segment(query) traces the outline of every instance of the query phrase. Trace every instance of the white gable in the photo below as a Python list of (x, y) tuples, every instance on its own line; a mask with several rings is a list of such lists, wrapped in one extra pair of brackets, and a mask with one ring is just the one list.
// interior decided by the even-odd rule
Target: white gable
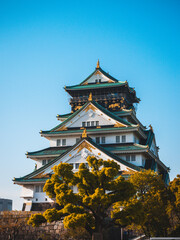
[(83, 85), (95, 83), (106, 82), (114, 82), (114, 81), (107, 77), (98, 70), (88, 79), (88, 80), (83, 83)]
[[(96, 126), (96, 121), (100, 122), (99, 123), (99, 126), (108, 126), (117, 124), (118, 122), (119, 121), (115, 120), (107, 115), (97, 108), (91, 103), (89, 103), (86, 107), (70, 120), (62, 127), (61, 127), (55, 130), (58, 131), (62, 129), (69, 128), (71, 128), (82, 127), (82, 123), (85, 122), (87, 127), (87, 122), (90, 122), (90, 127), (91, 125), (92, 127), (91, 122), (94, 122), (94, 126)], [(118, 126), (126, 127), (126, 125), (122, 123)]]
[[(71, 164), (80, 163), (86, 163), (86, 160), (88, 156), (94, 156), (98, 159), (102, 158), (104, 160), (113, 160), (120, 165), (120, 170), (123, 171), (129, 171), (130, 167), (128, 167), (124, 164), (123, 164), (109, 156), (94, 146), (86, 140), (85, 140), (82, 142), (68, 153), (64, 155), (64, 156), (54, 163), (53, 163), (48, 167), (46, 169), (43, 173), (44, 174), (51, 173), (52, 171), (52, 166), (53, 168), (56, 164), (57, 165), (62, 162)], [(135, 170), (133, 169), (132, 169), (133, 171)], [(74, 171), (76, 171), (75, 169)]]

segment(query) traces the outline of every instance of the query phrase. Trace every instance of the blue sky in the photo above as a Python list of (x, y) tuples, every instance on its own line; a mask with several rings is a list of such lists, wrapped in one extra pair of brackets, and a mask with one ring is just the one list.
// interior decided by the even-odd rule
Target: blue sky
[(14, 209), (21, 209), (23, 202), (19, 199), (20, 187), (12, 184), (12, 178), (22, 176), (34, 170), (35, 161), (25, 158), (25, 152), (38, 150), (49, 146), (48, 140), (41, 138), (39, 134), (40, 129), (47, 130), (57, 125), (56, 115), (70, 112), (68, 96), (62, 88), (66, 85), (73, 85), (81, 82), (94, 70), (98, 58), (103, 69), (119, 80), (127, 80), (131, 87), (135, 87), (137, 94), (141, 101), (138, 107), (137, 115), (144, 125), (152, 124), (156, 135), (157, 144), (160, 148), (160, 159), (171, 168), (170, 174), (171, 180), (180, 172), (179, 145), (180, 126), (179, 128), (180, 108), (179, 94), (180, 80), (180, 1), (173, 0), (129, 1), (34, 1), (4, 1), (0, 0), (0, 102), (1, 150), (0, 197), (14, 199)]

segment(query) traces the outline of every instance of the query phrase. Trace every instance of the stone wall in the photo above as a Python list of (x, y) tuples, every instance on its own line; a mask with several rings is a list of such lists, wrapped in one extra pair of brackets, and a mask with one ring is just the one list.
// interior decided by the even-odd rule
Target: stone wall
[(63, 239), (63, 235), (65, 231), (63, 227), (63, 223), (61, 222), (45, 223), (43, 224), (39, 227), (33, 227), (27, 224), (27, 220), (33, 213), (37, 213), (38, 212), (33, 212), (13, 211), (8, 211), (4, 212), (0, 212), (0, 240), (39, 240), (37, 239), (41, 238), (44, 240), (49, 240), (53, 239), (53, 240), (57, 239), (58, 240)]

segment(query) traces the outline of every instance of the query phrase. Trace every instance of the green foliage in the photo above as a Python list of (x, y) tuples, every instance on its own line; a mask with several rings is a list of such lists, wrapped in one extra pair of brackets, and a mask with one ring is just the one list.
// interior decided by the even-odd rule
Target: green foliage
[(177, 176), (174, 180), (170, 182), (168, 189), (169, 193), (169, 199), (167, 208), (167, 212), (171, 221), (172, 226), (171, 231), (171, 236), (180, 236), (180, 175), (177, 175)]
[[(84, 164), (80, 164), (79, 169), (80, 170), (73, 174), (72, 166), (66, 163), (61, 163), (53, 168), (54, 172), (50, 180), (47, 181), (44, 187), (44, 190), (48, 196), (52, 198), (55, 197), (57, 203), (63, 207), (60, 211), (55, 209), (49, 209), (45, 211), (43, 215), (38, 214), (32, 215), (29, 223), (36, 227), (39, 222), (39, 220), (51, 222), (63, 219), (63, 221), (65, 228), (74, 229), (81, 227), (87, 230), (91, 235), (95, 232), (99, 232), (102, 233), (103, 229), (106, 229), (114, 224), (114, 219), (109, 217), (109, 212), (112, 205), (118, 201), (123, 201), (127, 200), (135, 194), (135, 191), (133, 185), (130, 181), (125, 181), (122, 176), (117, 177), (119, 172), (119, 165), (115, 162), (110, 160), (106, 161), (92, 157), (88, 157), (87, 160), (89, 168)], [(79, 192), (75, 193), (71, 190), (71, 187), (76, 185)]]
[[(116, 203), (112, 215), (116, 220), (119, 223), (123, 225), (128, 225), (135, 224), (139, 226), (147, 236), (167, 236), (167, 231), (170, 226), (168, 215), (166, 211), (167, 202), (168, 198), (167, 190), (163, 181), (159, 175), (153, 171), (150, 170), (146, 171), (142, 171), (136, 173), (130, 177), (130, 181), (134, 186), (136, 190), (136, 194), (129, 200), (124, 202)], [(121, 206), (123, 206), (123, 211), (119, 211)]]
[(46, 220), (43, 216), (44, 215), (37, 213), (39, 214), (35, 214), (31, 215), (30, 219), (28, 220), (28, 224), (33, 226), (36, 227), (34, 226), (39, 226), (43, 223), (47, 221)]

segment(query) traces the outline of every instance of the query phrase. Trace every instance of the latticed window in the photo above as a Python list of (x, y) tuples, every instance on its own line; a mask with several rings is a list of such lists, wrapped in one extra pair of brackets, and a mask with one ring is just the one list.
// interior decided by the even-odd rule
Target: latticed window
[(42, 165), (45, 165), (46, 164), (46, 160), (42, 160)]
[(62, 144), (63, 146), (66, 145), (66, 139), (62, 139)]
[(39, 192), (39, 185), (36, 185), (35, 188), (35, 192)]
[(100, 137), (96, 137), (96, 143), (98, 143), (99, 145), (100, 141)]
[(96, 121), (96, 126), (99, 126), (99, 121)]
[(116, 136), (116, 143), (120, 143), (120, 136)]
[(123, 135), (122, 138), (122, 143), (125, 143), (126, 141), (126, 135)]
[(80, 164), (79, 163), (75, 163), (75, 169), (78, 169)]
[(82, 127), (85, 127), (86, 126), (86, 122), (82, 122)]
[(61, 139), (57, 139), (57, 146), (60, 146), (61, 144)]
[(134, 155), (131, 156), (131, 161), (136, 161), (136, 156)]
[(102, 144), (105, 144), (106, 140), (105, 136), (104, 138), (103, 136), (101, 139)]
[(130, 161), (130, 155), (126, 155), (126, 161)]

